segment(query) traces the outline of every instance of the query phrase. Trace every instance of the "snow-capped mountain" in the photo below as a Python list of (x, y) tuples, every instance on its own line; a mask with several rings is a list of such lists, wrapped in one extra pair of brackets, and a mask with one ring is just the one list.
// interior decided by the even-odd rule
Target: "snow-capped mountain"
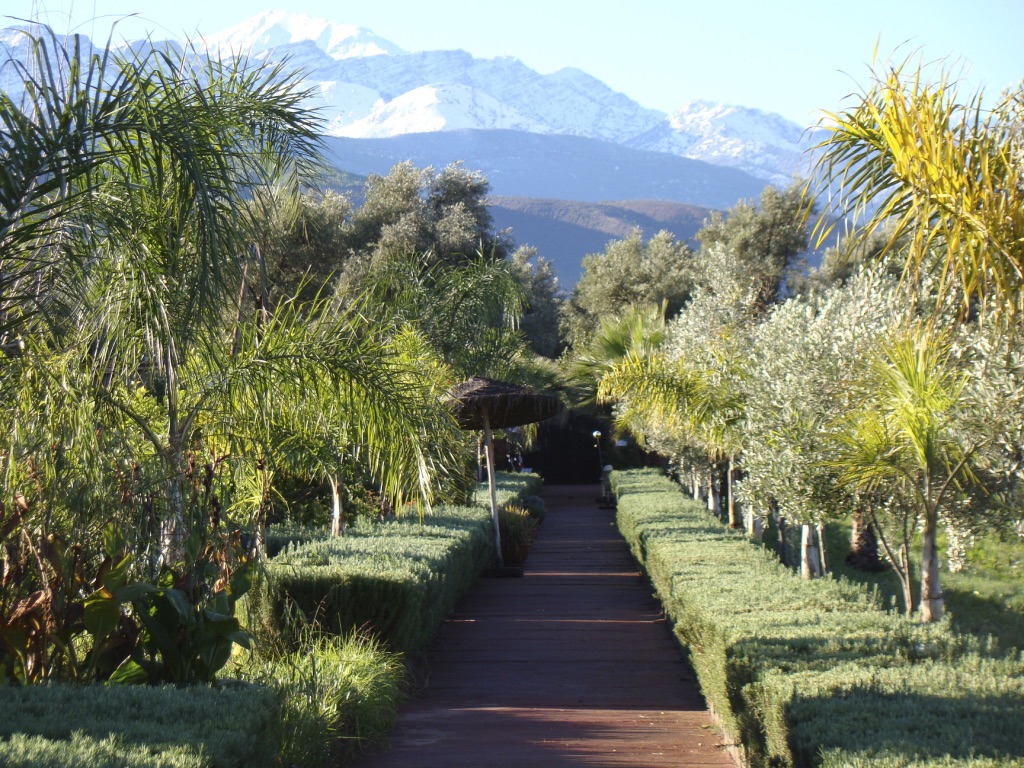
[(666, 118), (654, 128), (625, 142), (631, 147), (673, 154), (742, 170), (752, 175), (786, 185), (791, 176), (807, 169), (802, 167), (802, 156), (813, 143), (814, 133), (778, 115), (759, 110), (698, 100), (688, 103)]
[(645, 108), (579, 69), (567, 68), (548, 75), (539, 74), (514, 57), (476, 58), (463, 51), (406, 51), (368, 30), (281, 11), (270, 11), (206, 39), (210, 53), (243, 52), (270, 60), (288, 57), (290, 64), (307, 72), (307, 84), (320, 91), (315, 103), (324, 109), (328, 135), (352, 138), (376, 138), (448, 130), (514, 130), (595, 138), (640, 149), (673, 154), (746, 171), (759, 178), (785, 185), (797, 171), (801, 153), (810, 144), (801, 127), (775, 114), (707, 102), (692, 102), (671, 115)]
[[(644, 107), (579, 69), (569, 68), (541, 75), (514, 57), (477, 58), (462, 50), (407, 51), (367, 29), (284, 11), (268, 11), (225, 30), (193, 42), (197, 49), (218, 57), (245, 55), (257, 60), (286, 61), (290, 70), (301, 73), (301, 84), (312, 91), (311, 105), (321, 111), (326, 136), (373, 139), (452, 131), (516, 131), (542, 136), (572, 136), (609, 142), (627, 148), (674, 155), (739, 170), (783, 186), (798, 172), (801, 153), (813, 143), (801, 127), (775, 114), (706, 102), (692, 102), (670, 115)], [(25, 37), (0, 30), (0, 53), (17, 58)], [(9, 70), (0, 72), (0, 88), (4, 87)], [(168, 45), (146, 40), (147, 45)]]
[(287, 46), (310, 42), (330, 59), (337, 60), (356, 57), (404, 54), (404, 50), (364, 28), (312, 18), (303, 14), (274, 10), (258, 15), (219, 33), (204, 38), (203, 43), (208, 51), (214, 55), (247, 54), (255, 56), (272, 51), (285, 51)]

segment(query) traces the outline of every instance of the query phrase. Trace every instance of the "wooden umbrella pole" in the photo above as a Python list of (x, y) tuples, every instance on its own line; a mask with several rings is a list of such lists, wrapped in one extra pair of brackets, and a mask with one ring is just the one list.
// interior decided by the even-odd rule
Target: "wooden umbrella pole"
[(494, 454), (492, 434), (487, 409), (485, 408), (483, 412), (484, 440), (485, 455), (487, 467), (492, 519), (494, 534), (496, 560), (499, 568), (504, 566), (502, 555), (500, 529), (496, 496), (494, 465)]

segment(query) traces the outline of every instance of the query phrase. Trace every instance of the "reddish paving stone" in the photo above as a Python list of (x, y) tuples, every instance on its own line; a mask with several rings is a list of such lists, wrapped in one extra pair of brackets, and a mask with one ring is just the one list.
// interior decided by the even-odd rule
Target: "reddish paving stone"
[(364, 756), (357, 764), (362, 768), (446, 768), (471, 765), (479, 768), (601, 766), (628, 766), (632, 768), (733, 767), (732, 762), (656, 599), (614, 526), (614, 512), (597, 507), (597, 486), (555, 486), (544, 490), (548, 511), (522, 578), (482, 580), (444, 623), (425, 660), (425, 689), (404, 707), (387, 750)]

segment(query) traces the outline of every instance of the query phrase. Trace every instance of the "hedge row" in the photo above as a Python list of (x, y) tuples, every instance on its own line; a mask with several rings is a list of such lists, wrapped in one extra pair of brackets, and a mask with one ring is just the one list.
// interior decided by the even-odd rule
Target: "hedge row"
[[(0, 688), (0, 765), (21, 768), (60, 768), (71, 765), (87, 765), (91, 768), (245, 768), (277, 765), (280, 739), (280, 704), (277, 692), (268, 687), (239, 683), (217, 687), (80, 686), (60, 685)], [(283, 553), (268, 564), (268, 576), (250, 593), (262, 621), (280, 631), (286, 619), (290, 598), (335, 631), (367, 627), (375, 630), (396, 649), (414, 650), (423, 646), (461, 593), (470, 586), (492, 556), (490, 512), (485, 506), (440, 508), (421, 525), (414, 519), (360, 526), (341, 539), (328, 540), (318, 531), (296, 529), (279, 532)], [(522, 502), (541, 487), (538, 475), (499, 475), (499, 500)], [(486, 486), (475, 495), (478, 506), (488, 502)]]
[(750, 765), (876, 768), (955, 766), (1024, 766), (1024, 658), (990, 659), (977, 639), (956, 635), (947, 624), (922, 625), (883, 608), (877, 596), (862, 586), (831, 579), (803, 581), (766, 551), (750, 545), (742, 534), (728, 530), (698, 504), (686, 498), (674, 483), (653, 471), (613, 472), (612, 481), (618, 500), (618, 524), (638, 561), (645, 567), (690, 656), (705, 696), (731, 737), (743, 745)]
[(278, 698), (270, 688), (243, 684), (220, 687), (79, 686), (63, 684), (0, 688), (0, 765), (39, 768), (79, 765), (94, 768), (245, 768), (275, 765), (278, 752)]
[[(344, 536), (290, 544), (268, 563), (265, 574), (250, 594), (253, 628), (279, 637), (286, 632), (296, 609), (307, 620), (334, 634), (367, 628), (392, 649), (406, 653), (419, 651), (429, 642), (441, 622), (493, 558), (493, 537), (486, 489), (476, 493), (476, 506), (438, 508), (421, 522), (412, 516), (386, 522), (366, 523), (351, 527)], [(540, 478), (535, 475), (514, 475), (498, 474), (499, 502), (519, 500), (539, 489)]]

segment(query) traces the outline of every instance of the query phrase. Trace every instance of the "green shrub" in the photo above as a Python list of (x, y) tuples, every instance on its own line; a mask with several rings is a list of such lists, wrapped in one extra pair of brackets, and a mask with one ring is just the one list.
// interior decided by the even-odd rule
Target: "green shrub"
[(179, 746), (167, 746), (154, 753), (149, 747), (127, 744), (121, 738), (114, 736), (103, 738), (91, 737), (76, 731), (68, 739), (54, 740), (39, 736), (15, 734), (7, 741), (0, 742), (0, 764), (10, 768), (66, 768), (70, 766), (87, 766), (91, 768), (207, 768), (212, 764), (204, 756), (201, 749)]
[(510, 504), (506, 504), (499, 509), (499, 522), (503, 564), (511, 566), (522, 565), (525, 561), (535, 536), (538, 523), (536, 519), (524, 508)]
[(400, 700), (405, 671), (399, 655), (388, 652), (377, 640), (361, 635), (325, 637), (307, 631), (302, 634), (299, 650), (264, 657), (257, 654), (240, 655), (232, 667), (232, 673), (252, 682), (264, 684), (277, 690), (281, 703), (281, 745), (280, 760), (283, 765), (310, 766), (322, 765), (380, 739), (393, 724)]
[[(509, 503), (516, 503), (521, 504), (525, 497), (539, 494), (543, 486), (543, 479), (537, 473), (514, 473), (495, 471), (495, 486), (497, 502), (499, 506)], [(489, 506), (489, 494), (488, 485), (485, 481), (477, 486), (474, 503)]]
[(183, 687), (46, 685), (0, 688), (0, 764), (22, 766), (85, 765), (237, 768), (275, 765), (278, 748), (278, 702), (276, 693), (269, 688), (241, 683), (213, 688), (202, 686)]
[(493, 549), (488, 511), (481, 507), (443, 507), (422, 522), (410, 518), (352, 527), (345, 536), (290, 546), (269, 562), (255, 585), (249, 603), (252, 614), (252, 629), (264, 636), (276, 637), (286, 633), (290, 606), (296, 606), (306, 621), (330, 633), (346, 634), (360, 629), (374, 633), (396, 651), (413, 652), (424, 647), (457, 600), (476, 580), (482, 568), (490, 561)]
[(861, 585), (833, 579), (803, 581), (762, 549), (750, 545), (741, 533), (728, 530), (666, 478), (652, 472), (613, 473), (619, 526), (637, 559), (646, 569), (690, 656), (705, 696), (730, 734), (744, 745), (751, 766), (849, 766), (944, 765), (1024, 765), (1024, 660), (987, 659), (978, 640), (953, 633), (948, 624), (921, 625), (883, 608), (877, 595)]

